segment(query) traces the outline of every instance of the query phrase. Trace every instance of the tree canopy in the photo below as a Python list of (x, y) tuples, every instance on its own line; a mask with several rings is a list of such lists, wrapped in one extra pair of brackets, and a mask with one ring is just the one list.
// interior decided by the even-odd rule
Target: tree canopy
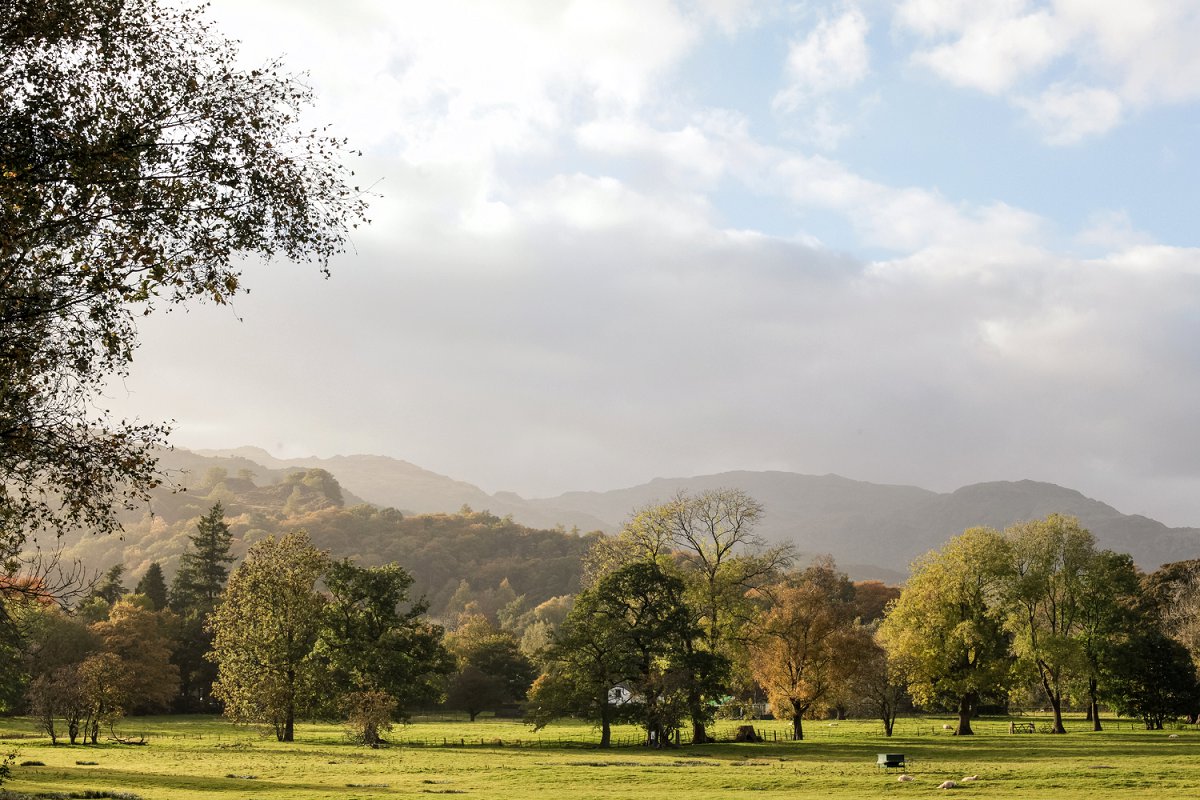
[(308, 87), (276, 61), (248, 71), (237, 65), (237, 45), (216, 32), (199, 11), (155, 0), (0, 0), (0, 548), (5, 556), (17, 553), (28, 536), (82, 528), (103, 532), (115, 530), (114, 504), (131, 505), (158, 482), (153, 448), (166, 436), (165, 426), (114, 419), (93, 402), (107, 381), (126, 372), (137, 343), (135, 317), (165, 305), (199, 299), (223, 304), (242, 287), (241, 267), (247, 255), (313, 261), (323, 270), (365, 212), (362, 196), (350, 185), (346, 141), (300, 126), (300, 112), (313, 98)]

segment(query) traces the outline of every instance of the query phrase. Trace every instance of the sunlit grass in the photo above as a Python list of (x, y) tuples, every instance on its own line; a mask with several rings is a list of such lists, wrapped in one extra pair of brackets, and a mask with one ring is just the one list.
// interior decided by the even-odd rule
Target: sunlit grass
[[(1081, 719), (1068, 720), (1068, 736), (1009, 734), (1007, 718), (978, 720), (976, 737), (954, 737), (941, 728), (950, 718), (905, 719), (898, 722), (896, 737), (884, 739), (877, 722), (807, 722), (805, 742), (786, 741), (787, 724), (768, 720), (755, 725), (769, 740), (761, 744), (722, 744), (655, 751), (636, 746), (595, 749), (596, 733), (587, 723), (565, 723), (536, 733), (518, 721), (484, 718), (473, 723), (451, 718), (420, 718), (392, 733), (392, 746), (375, 751), (350, 744), (337, 724), (300, 725), (296, 744), (284, 744), (212, 717), (157, 717), (126, 720), (122, 734), (147, 737), (148, 745), (51, 746), (25, 719), (0, 719), (4, 744), (19, 747), (18, 761), (42, 761), (45, 767), (15, 767), (10, 790), (34, 793), (108, 790), (167, 800), (210, 798), (377, 798), (459, 793), (480, 798), (724, 798), (747, 791), (766, 798), (873, 797), (928, 793), (943, 780), (978, 774), (981, 780), (958, 791), (982, 797), (1075, 798), (1130, 798), (1200, 787), (1200, 733), (1190, 729), (1148, 733), (1127, 721), (1098, 735)], [(901, 783), (875, 766), (876, 752), (906, 753), (913, 782)], [(625, 742), (639, 738), (633, 728), (619, 728), (614, 737)], [(716, 733), (729, 737), (738, 723), (721, 722)]]

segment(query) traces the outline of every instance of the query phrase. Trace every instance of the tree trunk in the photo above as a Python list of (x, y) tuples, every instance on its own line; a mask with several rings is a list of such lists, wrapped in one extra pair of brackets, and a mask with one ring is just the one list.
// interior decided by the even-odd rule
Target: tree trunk
[(474, 722), (477, 716), (480, 711), (478, 710), (468, 709), (469, 719), (470, 722)]
[(804, 710), (805, 709), (793, 703), (792, 727), (793, 729), (793, 741), (800, 741), (804, 739), (802, 721)]
[(290, 702), (286, 712), (286, 717), (282, 741), (287, 742), (294, 742), (294, 707)]
[(601, 748), (609, 748), (611, 743), (611, 708), (607, 702), (607, 691), (605, 691), (605, 700), (601, 702), (600, 711), (601, 735), (599, 746)]
[(882, 715), (882, 719), (885, 729), (885, 736), (890, 738), (893, 734), (894, 724), (895, 718), (890, 713), (886, 712)]
[(1047, 698), (1051, 706), (1053, 717), (1053, 723), (1051, 733), (1056, 734), (1065, 734), (1066, 732), (1062, 720), (1062, 713), (1061, 709), (1062, 701), (1061, 692), (1056, 691), (1051, 685), (1045, 670), (1043, 670), (1041, 677), (1043, 687)]
[(692, 745), (708, 743), (712, 741), (707, 734), (703, 702), (699, 692), (693, 689), (688, 691), (688, 704), (689, 712), (692, 722)]
[(1098, 702), (1098, 687), (1096, 677), (1091, 677), (1089, 680), (1088, 692), (1089, 700), (1089, 715), (1093, 725), (1093, 731), (1101, 731), (1102, 727), (1100, 719), (1100, 714)]
[(960, 736), (975, 735), (971, 727), (970, 719), (973, 712), (976, 695), (974, 692), (968, 692), (961, 696), (958, 711), (958, 726), (953, 735)]

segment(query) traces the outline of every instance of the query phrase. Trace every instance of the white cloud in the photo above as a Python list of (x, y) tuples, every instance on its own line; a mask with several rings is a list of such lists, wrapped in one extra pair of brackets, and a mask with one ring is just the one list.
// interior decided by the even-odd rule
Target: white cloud
[(941, 78), (956, 86), (976, 89), (993, 94), (1007, 90), (1024, 77), (1042, 69), (1063, 51), (1065, 44), (1052, 16), (1043, 11), (1029, 14), (1006, 17), (998, 15), (975, 19), (963, 27), (955, 40), (916, 53), (913, 60), (928, 67)]
[[(920, 39), (911, 59), (952, 85), (1006, 96), (1027, 113), (1051, 145), (1073, 144), (1105, 133), (1123, 121), (1127, 108), (1142, 109), (1158, 105), (1187, 102), (1200, 98), (1200, 50), (1194, 44), (1200, 37), (1200, 7), (1189, 0), (1053, 0), (1045, 3), (1017, 0), (983, 4), (965, 0), (907, 0), (896, 9), (895, 25)], [(1064, 73), (1072, 75), (1069, 83), (1053, 76)]]
[(1088, 137), (1104, 134), (1119, 124), (1122, 120), (1123, 106), (1121, 98), (1115, 93), (1106, 89), (1072, 86), (1060, 83), (1052, 85), (1035, 98), (1018, 98), (1014, 102), (1027, 111), (1032, 122), (1042, 130), (1046, 143), (1053, 145), (1073, 145)]
[(868, 21), (861, 11), (851, 8), (835, 19), (823, 19), (804, 39), (792, 42), (789, 47), (785, 68), (786, 87), (775, 96), (774, 106), (792, 112), (807, 98), (853, 87), (869, 73), (870, 55), (867, 43)]

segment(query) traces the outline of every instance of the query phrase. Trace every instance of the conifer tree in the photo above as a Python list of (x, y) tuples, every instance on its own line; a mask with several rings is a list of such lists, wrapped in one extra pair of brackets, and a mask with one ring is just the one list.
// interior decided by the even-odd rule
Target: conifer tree
[(135, 593), (146, 596), (151, 603), (154, 611), (159, 611), (165, 608), (168, 602), (167, 586), (161, 565), (157, 562), (152, 562), (135, 587)]

